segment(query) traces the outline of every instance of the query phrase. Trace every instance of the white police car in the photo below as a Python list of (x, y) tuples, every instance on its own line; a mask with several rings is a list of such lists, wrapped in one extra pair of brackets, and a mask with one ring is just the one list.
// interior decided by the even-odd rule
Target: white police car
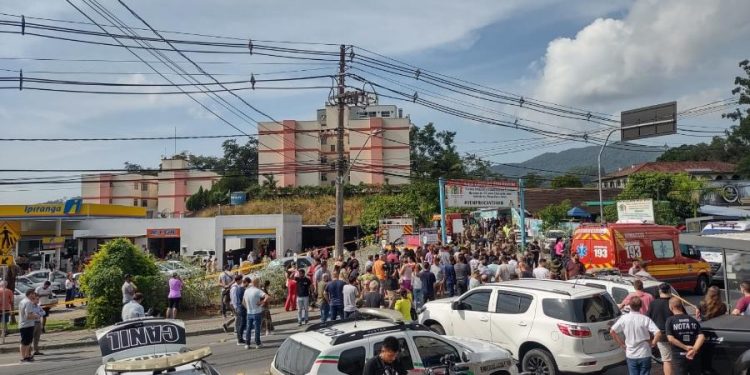
[(518, 373), (516, 364), (508, 351), (494, 344), (472, 339), (437, 335), (426, 327), (415, 322), (403, 322), (399, 313), (393, 310), (362, 308), (359, 312), (359, 317), (312, 325), (306, 331), (292, 335), (284, 341), (278, 350), (271, 364), (271, 374), (276, 375), (301, 374), (342, 374), (357, 375), (362, 374), (366, 360), (378, 355), (384, 339), (389, 336), (397, 338), (400, 342), (401, 350), (399, 357), (411, 374), (422, 374), (433, 368), (442, 367), (444, 358), (452, 358), (459, 373), (481, 375), (506, 375)]
[(211, 352), (210, 348), (206, 347), (196, 350), (189, 350), (186, 346), (185, 328), (183, 321), (155, 318), (144, 318), (125, 321), (96, 331), (96, 335), (101, 351), (103, 364), (97, 370), (96, 375), (155, 374), (166, 373), (184, 375), (220, 375), (220, 373), (204, 360)]

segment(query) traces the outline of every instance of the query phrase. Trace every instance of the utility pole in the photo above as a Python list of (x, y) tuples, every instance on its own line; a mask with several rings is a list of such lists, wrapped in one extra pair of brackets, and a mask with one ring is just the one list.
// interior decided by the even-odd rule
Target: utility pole
[(335, 237), (335, 246), (334, 253), (335, 257), (343, 255), (344, 229), (344, 187), (343, 187), (345, 175), (344, 142), (344, 119), (346, 102), (345, 93), (345, 89), (346, 51), (346, 47), (342, 44), (340, 48), (339, 74), (338, 81), (338, 98), (337, 96), (338, 110), (337, 139), (337, 177), (335, 182), (336, 194), (336, 214)]

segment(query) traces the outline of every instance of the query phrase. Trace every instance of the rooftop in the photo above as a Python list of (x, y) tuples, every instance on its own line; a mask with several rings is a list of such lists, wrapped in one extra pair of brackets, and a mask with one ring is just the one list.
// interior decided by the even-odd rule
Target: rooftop
[(736, 168), (736, 164), (716, 161), (682, 161), (680, 162), (651, 162), (634, 165), (632, 166), (607, 175), (602, 179), (609, 179), (628, 176), (635, 173), (646, 172), (679, 173), (697, 174), (708, 173), (733, 173)]

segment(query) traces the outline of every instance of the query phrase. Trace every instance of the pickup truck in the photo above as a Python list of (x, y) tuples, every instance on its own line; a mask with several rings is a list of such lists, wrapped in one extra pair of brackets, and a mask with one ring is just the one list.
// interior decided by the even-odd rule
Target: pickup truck
[(701, 323), (706, 340), (701, 356), (703, 363), (703, 374), (734, 375), (746, 374), (750, 368), (750, 324), (750, 319), (746, 316), (734, 316), (726, 315)]

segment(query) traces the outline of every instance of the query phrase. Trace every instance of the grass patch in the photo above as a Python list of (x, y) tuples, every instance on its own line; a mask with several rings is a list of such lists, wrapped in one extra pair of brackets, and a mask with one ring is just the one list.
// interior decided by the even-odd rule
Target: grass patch
[[(239, 206), (221, 206), (221, 215), (247, 215), (270, 214), (297, 214), (302, 216), (303, 225), (318, 225), (325, 224), (329, 218), (335, 215), (335, 198), (331, 196), (318, 196), (314, 197), (291, 197), (260, 199), (254, 200)], [(366, 197), (354, 196), (345, 198), (345, 215), (344, 222), (348, 225), (358, 225)], [(209, 207), (197, 213), (197, 217), (212, 217), (218, 214), (218, 207)]]
[[(48, 333), (55, 332), (70, 331), (83, 329), (83, 327), (75, 327), (72, 321), (66, 320), (48, 319), (46, 325), (46, 332)], [(8, 326), (9, 330), (16, 331), (18, 330), (18, 323), (9, 323)]]

